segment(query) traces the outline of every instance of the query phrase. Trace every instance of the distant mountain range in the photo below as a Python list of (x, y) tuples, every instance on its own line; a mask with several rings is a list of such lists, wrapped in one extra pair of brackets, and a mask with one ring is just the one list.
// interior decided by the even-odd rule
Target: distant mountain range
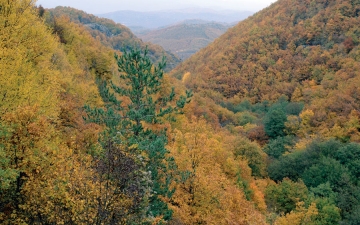
[(196, 19), (208, 21), (213, 21), (227, 23), (231, 23), (240, 21), (245, 19), (249, 16), (253, 14), (253, 12), (247, 11), (239, 11), (223, 10), (219, 11), (207, 9), (195, 8), (189, 8), (187, 9), (175, 10), (161, 11), (143, 12), (131, 11), (127, 10), (119, 11), (103, 14), (99, 14), (98, 16), (107, 18), (131, 28), (132, 27), (152, 29), (167, 26), (186, 20), (192, 19)]
[(205, 47), (214, 40), (225, 32), (231, 25), (226, 23), (222, 23), (212, 22), (201, 20), (187, 20), (180, 23), (175, 24), (170, 26), (159, 29), (139, 32), (135, 32), (138, 37), (145, 41), (160, 45), (166, 50), (176, 54), (183, 60), (186, 59), (199, 50)]

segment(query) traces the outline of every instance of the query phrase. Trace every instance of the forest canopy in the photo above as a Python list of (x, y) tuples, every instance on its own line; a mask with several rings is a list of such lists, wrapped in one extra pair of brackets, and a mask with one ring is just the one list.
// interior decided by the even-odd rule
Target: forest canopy
[(176, 58), (158, 46), (144, 43), (122, 25), (67, 7), (44, 9), (31, 0), (0, 1), (0, 224), (257, 224), (359, 224), (360, 218), (360, 122), (359, 87), (360, 77), (359, 24), (360, 2), (356, 0), (280, 0), (229, 30), (223, 36), (166, 74), (177, 63)]

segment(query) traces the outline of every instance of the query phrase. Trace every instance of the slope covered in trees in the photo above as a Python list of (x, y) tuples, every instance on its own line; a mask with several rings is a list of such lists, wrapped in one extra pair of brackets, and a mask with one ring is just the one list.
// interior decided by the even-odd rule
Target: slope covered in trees
[[(180, 68), (175, 73), (181, 81), (164, 74), (164, 61), (154, 65), (149, 58), (151, 50), (137, 48), (122, 52), (114, 49), (100, 38), (94, 38), (93, 30), (66, 17), (52, 17), (50, 12), (34, 6), (31, 0), (0, 1), (0, 224), (257, 224), (359, 224), (360, 194), (359, 174), (360, 156), (359, 133), (360, 127), (357, 96), (358, 67), (359, 59), (357, 26), (360, 1), (280, 1), (239, 25), (256, 41), (264, 44), (269, 38), (258, 30), (250, 31), (245, 29), (248, 23), (251, 29), (268, 24), (284, 22), (277, 17), (271, 19), (267, 15), (287, 16), (288, 9), (296, 15), (289, 28), (275, 27), (267, 31), (267, 26), (261, 27), (264, 32), (282, 30), (275, 36), (280, 38), (289, 30), (293, 32), (293, 41), (305, 36), (291, 27), (320, 28), (323, 23), (311, 24), (327, 16), (333, 18), (333, 22), (327, 21), (325, 26), (337, 27), (331, 39), (334, 43), (328, 46), (329, 40), (325, 39), (316, 44), (307, 40), (290, 53), (290, 44), (283, 46), (275, 38), (273, 50), (261, 49), (251, 53), (251, 58), (237, 58), (255, 48), (252, 42), (235, 45), (249, 50), (235, 51), (232, 59), (240, 65), (262, 66), (261, 53), (274, 54), (289, 54), (269, 65), (267, 71), (277, 71), (276, 76), (269, 76), (246, 73), (232, 74), (219, 72), (221, 68), (234, 68), (224, 54), (214, 62), (202, 54), (210, 52), (206, 49), (191, 58), (200, 66), (199, 56), (209, 60), (204, 69), (195, 67), (182, 75)], [(258, 93), (250, 87), (246, 93), (241, 92), (251, 77), (272, 79), (271, 91), (259, 85)], [(321, 79), (315, 81), (314, 74), (303, 73), (306, 79), (298, 79), (298, 63), (313, 72), (319, 66), (327, 72)], [(297, 85), (291, 96), (283, 92), (293, 82)], [(325, 61), (314, 58), (315, 50), (320, 50)], [(220, 73), (210, 79), (202, 80), (213, 71)], [(229, 95), (227, 84), (239, 91)], [(227, 78), (229, 83), (220, 83), (221, 78)], [(330, 10), (338, 9), (337, 14), (330, 14)], [(284, 79), (290, 70), (292, 78)], [(186, 90), (186, 86), (191, 87), (195, 93)], [(300, 9), (304, 14), (295, 14)], [(214, 54), (222, 51), (213, 49)], [(293, 64), (294, 59), (302, 60)], [(335, 21), (337, 15), (343, 16)]]
[[(204, 115), (207, 120), (225, 127), (234, 134), (246, 137), (260, 144), (262, 152), (267, 154), (266, 173), (262, 177), (268, 177), (276, 182), (267, 186), (264, 190), (269, 222), (277, 224), (359, 224), (360, 195), (357, 174), (360, 122), (359, 106), (360, 62), (360, 36), (359, 23), (360, 2), (355, 0), (338, 0), (334, 1), (318, 0), (280, 0), (229, 30), (221, 37), (174, 69), (171, 74), (195, 92), (194, 100), (198, 102), (193, 111), (196, 115)], [(253, 175), (256, 175), (256, 161), (248, 156)]]
[(174, 53), (179, 56), (183, 61), (201, 49), (205, 47), (214, 40), (225, 32), (230, 26), (224, 24), (199, 20), (189, 20), (174, 25), (159, 29), (150, 31), (143, 34), (137, 35), (144, 40), (153, 43), (160, 45), (165, 49)]
[[(188, 104), (191, 93), (163, 73), (164, 63), (153, 65), (145, 53), (135, 50), (125, 53), (112, 49), (98, 38), (94, 38), (88, 28), (65, 17), (52, 19), (50, 12), (35, 7), (32, 0), (10, 1), (0, 0), (0, 96), (0, 224), (160, 224), (169, 223), (178, 224), (210, 223), (225, 224), (232, 223), (265, 224), (265, 201), (260, 186), (251, 175), (251, 170), (246, 159), (240, 151), (250, 148), (259, 160), (262, 156), (259, 146), (245, 139), (239, 140), (224, 129), (216, 130), (203, 119), (192, 117), (192, 107)], [(252, 165), (259, 168), (259, 173), (263, 173), (265, 169), (258, 160)], [(240, 150), (236, 147), (240, 144), (245, 147)], [(198, 144), (199, 138), (207, 141)], [(114, 51), (118, 55), (115, 60)]]
[[(181, 79), (186, 72), (191, 72), (187, 80), (187, 86), (198, 92), (211, 90), (211, 97), (216, 98), (238, 101), (237, 99), (247, 99), (252, 103), (258, 103), (266, 100), (274, 102), (281, 96), (285, 96), (289, 101), (303, 101), (314, 114), (311, 118), (311, 127), (321, 127), (322, 130), (329, 129), (335, 124), (344, 127), (344, 123), (349, 120), (352, 110), (359, 110), (358, 88), (359, 78), (359, 42), (359, 2), (352, 0), (324, 1), (319, 0), (295, 1), (280, 0), (268, 8), (258, 13), (231, 29), (223, 36), (175, 69), (172, 74)], [(348, 134), (355, 140), (358, 136)]]
[(150, 43), (145, 43), (131, 32), (129, 28), (125, 27), (125, 26), (108, 19), (102, 18), (97, 17), (91, 14), (88, 14), (83, 11), (79, 10), (69, 7), (63, 7), (59, 6), (49, 10), (50, 14), (48, 20), (52, 20), (56, 22), (56, 19), (64, 16), (68, 17), (72, 22), (79, 23), (90, 29), (89, 30), (93, 37), (100, 40), (103, 44), (107, 46), (117, 50), (130, 49), (136, 47), (143, 49), (147, 46), (149, 50), (149, 56), (153, 62), (160, 62), (163, 56), (166, 56), (167, 60), (167, 70), (174, 68), (180, 61), (177, 56), (168, 51), (165, 51), (161, 46)]
[[(82, 119), (81, 107), (85, 104), (102, 105), (94, 79), (95, 75), (106, 76), (112, 73), (114, 64), (112, 59), (113, 51), (103, 46), (82, 28), (66, 20), (59, 20), (58, 25), (62, 27), (61, 37), (54, 35), (39, 16), (44, 16), (43, 11), (38, 11), (31, 1), (0, 1), (0, 40), (1, 92), (0, 119), (0, 220), (2, 224), (36, 224), (73, 223), (80, 224), (84, 221), (93, 221), (96, 216), (97, 203), (94, 201), (101, 196), (99, 189), (103, 184), (99, 183), (90, 157), (86, 152), (96, 149), (99, 127), (85, 123)], [(66, 45), (57, 42), (61, 38)], [(123, 201), (118, 205), (125, 205)]]

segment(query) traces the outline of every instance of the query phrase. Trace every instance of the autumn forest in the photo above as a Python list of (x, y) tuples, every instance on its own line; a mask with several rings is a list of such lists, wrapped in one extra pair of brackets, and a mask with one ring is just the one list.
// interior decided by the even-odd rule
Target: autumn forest
[(190, 225), (195, 224), (270, 225), (360, 225), (360, 0), (279, 0), (229, 29), (221, 36), (185, 61), (158, 45), (142, 41), (125, 26), (70, 7), (43, 8), (31, 0), (0, 0), (0, 224), (39, 224), (43, 225), (62, 224), (149, 224)]

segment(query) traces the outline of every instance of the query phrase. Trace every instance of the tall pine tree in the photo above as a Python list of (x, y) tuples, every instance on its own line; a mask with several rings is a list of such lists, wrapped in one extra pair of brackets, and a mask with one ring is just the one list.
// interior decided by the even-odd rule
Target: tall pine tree
[[(169, 94), (165, 95), (162, 89), (162, 85), (164, 74), (163, 70), (166, 64), (165, 59), (154, 67), (147, 55), (148, 51), (146, 48), (143, 55), (140, 50), (135, 49), (124, 53), (120, 56), (114, 55), (117, 61), (120, 81), (118, 86), (112, 82), (101, 81), (99, 87), (103, 99), (106, 105), (106, 110), (100, 109), (91, 109), (87, 106), (88, 120), (95, 122), (105, 124), (109, 131), (107, 134), (109, 139), (111, 139), (119, 145), (126, 146), (128, 153), (138, 160), (139, 168), (139, 173), (144, 175), (142, 185), (144, 200), (147, 201), (140, 205), (145, 209), (147, 217), (160, 217), (167, 221), (172, 217), (172, 212), (161, 198), (171, 197), (173, 191), (169, 187), (172, 180), (172, 175), (176, 167), (172, 158), (167, 156), (169, 152), (165, 147), (167, 143), (166, 129), (151, 129), (152, 125), (162, 123), (165, 117), (169, 117), (174, 113), (178, 113), (190, 100), (191, 92), (186, 92), (186, 96), (180, 96), (177, 100), (173, 87)], [(126, 99), (123, 102), (118, 99)], [(145, 177), (149, 178), (147, 183)]]

